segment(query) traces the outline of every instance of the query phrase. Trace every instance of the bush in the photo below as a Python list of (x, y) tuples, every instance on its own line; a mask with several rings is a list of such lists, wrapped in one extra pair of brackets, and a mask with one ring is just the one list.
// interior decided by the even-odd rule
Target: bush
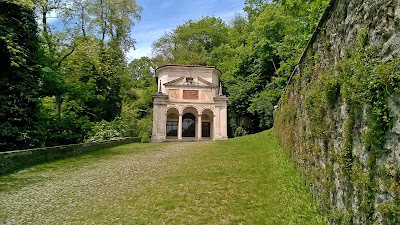
[(95, 142), (99, 141), (115, 139), (123, 137), (128, 137), (133, 136), (133, 132), (129, 126), (121, 119), (121, 118), (117, 117), (112, 121), (110, 122), (103, 120), (99, 122), (95, 123), (95, 124), (92, 129), (88, 136), (85, 140), (85, 142)]
[(93, 125), (87, 117), (79, 117), (74, 114), (65, 114), (60, 117), (48, 115), (44, 115), (41, 122), (40, 131), (42, 146), (52, 146), (72, 144), (76, 143), (83, 142), (87, 133), (91, 130)]

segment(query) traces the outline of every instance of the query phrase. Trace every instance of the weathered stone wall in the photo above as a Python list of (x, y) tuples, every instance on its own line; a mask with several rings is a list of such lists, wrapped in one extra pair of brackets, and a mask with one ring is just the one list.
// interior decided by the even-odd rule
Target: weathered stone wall
[(67, 145), (32, 149), (20, 150), (5, 152), (0, 152), (0, 175), (8, 174), (25, 168), (33, 165), (50, 161), (71, 157), (80, 155), (86, 153), (105, 148), (107, 148), (125, 144), (142, 142), (140, 137), (129, 137), (114, 140), (110, 140), (98, 142), (84, 143)]
[(371, 224), (376, 223), (391, 224), (400, 223), (400, 63), (400, 0), (331, 0), (320, 22), (289, 82), (286, 90), (275, 113), (274, 127), (282, 142), (286, 144), (313, 192), (327, 214), (330, 222), (336, 224)]

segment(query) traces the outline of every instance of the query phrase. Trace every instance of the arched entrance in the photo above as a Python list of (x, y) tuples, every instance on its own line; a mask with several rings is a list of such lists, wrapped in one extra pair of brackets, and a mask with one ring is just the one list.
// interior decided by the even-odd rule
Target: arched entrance
[(205, 109), (202, 113), (201, 119), (202, 121), (201, 137), (206, 138), (212, 138), (213, 136), (213, 116), (214, 118), (213, 112), (209, 109)]
[(182, 116), (182, 137), (195, 137), (196, 135), (196, 120), (195, 116), (191, 113), (187, 113)]
[(179, 113), (177, 109), (176, 108), (172, 108), (168, 110), (167, 115), (166, 130), (166, 134), (167, 138), (177, 138), (178, 131), (178, 127)]
[(182, 111), (182, 123), (181, 127), (182, 131), (181, 136), (182, 138), (191, 139), (198, 137), (199, 133), (198, 132), (199, 125), (198, 124), (199, 115), (197, 107), (189, 106)]

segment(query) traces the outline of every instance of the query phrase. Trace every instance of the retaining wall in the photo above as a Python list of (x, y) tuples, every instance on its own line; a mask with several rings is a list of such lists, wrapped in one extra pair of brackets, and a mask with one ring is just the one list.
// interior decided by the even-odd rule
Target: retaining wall
[(105, 148), (107, 148), (130, 143), (137, 143), (141, 142), (141, 137), (130, 137), (114, 140), (109, 140), (100, 142), (84, 143), (67, 145), (50, 147), (11, 151), (7, 152), (0, 152), (0, 175), (8, 174), (25, 168), (33, 165), (41, 163), (80, 155), (81, 154), (86, 153)]
[(326, 213), (331, 224), (400, 224), (400, 8), (400, 0), (331, 0), (297, 66), (274, 115), (274, 128), (280, 138), (298, 164), (298, 168), (302, 172), (314, 195)]

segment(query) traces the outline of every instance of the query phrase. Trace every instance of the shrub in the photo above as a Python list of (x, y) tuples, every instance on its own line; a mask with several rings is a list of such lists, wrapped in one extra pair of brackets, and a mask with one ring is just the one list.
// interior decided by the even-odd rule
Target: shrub
[(112, 121), (110, 122), (103, 120), (94, 124), (93, 128), (86, 139), (85, 138), (85, 142), (94, 142), (113, 139), (124, 137), (128, 137), (132, 136), (133, 132), (130, 128), (121, 118), (117, 117)]

